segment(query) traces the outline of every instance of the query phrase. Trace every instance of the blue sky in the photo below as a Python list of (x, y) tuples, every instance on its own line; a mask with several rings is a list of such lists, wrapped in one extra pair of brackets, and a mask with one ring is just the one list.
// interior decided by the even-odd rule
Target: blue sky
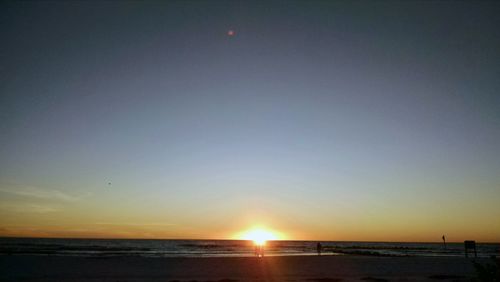
[[(291, 238), (349, 240), (439, 240), (442, 232), (459, 241), (468, 236), (485, 240), (499, 240), (500, 158), (500, 63), (499, 4), (492, 2), (247, 2), (231, 1), (195, 2), (164, 2), (50, 3), (4, 2), (0, 13), (2, 21), (0, 121), (0, 222), (4, 235), (194, 238), (229, 237), (235, 232), (257, 223), (281, 230)], [(463, 218), (475, 223), (471, 232)], [(227, 30), (235, 30), (235, 36), (227, 36)]]

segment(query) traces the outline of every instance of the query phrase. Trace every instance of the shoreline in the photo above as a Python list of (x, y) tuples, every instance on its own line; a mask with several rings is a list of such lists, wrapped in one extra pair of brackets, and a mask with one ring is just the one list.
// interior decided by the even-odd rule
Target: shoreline
[[(249, 257), (187, 257), (153, 258), (129, 256), (99, 257), (81, 257), (25, 255), (0, 255), (0, 281), (7, 281), (123, 281), (242, 281), (356, 281), (469, 281), (476, 275), (472, 260), (461, 257), (388, 257), (345, 255), (303, 256), (268, 256), (263, 258)], [(474, 261), (484, 264), (491, 262), (491, 259), (479, 258)]]
[[(64, 254), (40, 252), (40, 253), (33, 252), (29, 253), (0, 253), (0, 257), (32, 256), (37, 257), (50, 257), (73, 258), (101, 259), (114, 258), (140, 258), (163, 259), (188, 258), (196, 259), (197, 258), (255, 258), (256, 256), (252, 254), (195, 254), (156, 255), (136, 254), (72, 254)], [(329, 252), (327, 253), (322, 253), (319, 257), (333, 257), (344, 256), (371, 257), (375, 258), (379, 257), (386, 258), (465, 258), (471, 260), (475, 259), (479, 260), (500, 259), (500, 257), (488, 257), (482, 256), (474, 257), (474, 255), (467, 257), (463, 255), (447, 255), (439, 254), (435, 255), (423, 254), (416, 255), (410, 254), (405, 255), (401, 254), (383, 254), (367, 252), (339, 252), (333, 253)], [(279, 253), (265, 254), (264, 257), (318, 257), (317, 253), (312, 252), (308, 253), (286, 253), (288, 254)]]
[[(217, 257), (252, 257), (255, 252), (255, 246), (251, 241), (229, 240), (208, 241), (200, 240), (119, 240), (47, 239), (8, 239), (2, 238), (0, 242), (0, 255), (57, 255), (80, 256), (133, 256), (156, 257), (196, 257), (200, 256)], [(464, 256), (464, 244), (448, 243), (446, 248), (439, 244), (432, 243), (369, 243), (352, 241), (354, 242), (322, 242), (322, 253), (326, 255), (339, 255), (343, 254), (369, 256), (439, 256), (460, 257)], [(317, 242), (311, 241), (282, 241), (269, 241), (265, 248), (265, 256), (280, 256), (317, 255)], [(477, 257), (484, 257), (499, 256), (500, 244), (489, 244), (477, 243)]]

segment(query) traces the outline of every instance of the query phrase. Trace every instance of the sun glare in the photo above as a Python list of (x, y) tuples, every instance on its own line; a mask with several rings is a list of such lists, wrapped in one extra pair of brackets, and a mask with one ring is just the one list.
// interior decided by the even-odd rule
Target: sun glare
[(279, 237), (272, 232), (264, 229), (253, 229), (244, 233), (241, 237), (242, 239), (247, 240), (251, 240), (253, 241), (255, 245), (265, 245), (266, 241), (271, 240), (277, 240), (278, 238)]

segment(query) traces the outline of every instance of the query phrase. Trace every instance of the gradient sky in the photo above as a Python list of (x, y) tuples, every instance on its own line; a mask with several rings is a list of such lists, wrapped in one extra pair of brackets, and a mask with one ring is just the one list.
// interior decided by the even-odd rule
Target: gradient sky
[[(256, 225), (276, 230), (289, 239), (412, 241), (439, 241), (444, 233), (451, 240), (500, 241), (500, 3), (483, 1), (465, 2), (430, 1), (420, 2), (245, 1), (91, 2), (1, 2), (0, 16), (0, 236), (183, 238), (233, 238), (236, 233)], [(235, 36), (227, 36), (228, 30), (235, 30)]]

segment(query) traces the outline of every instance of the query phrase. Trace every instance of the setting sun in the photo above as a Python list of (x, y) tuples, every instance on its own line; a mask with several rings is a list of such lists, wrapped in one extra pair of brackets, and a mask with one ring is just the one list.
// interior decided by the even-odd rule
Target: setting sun
[(266, 241), (271, 240), (278, 240), (279, 236), (275, 233), (271, 231), (263, 229), (253, 229), (243, 233), (240, 238), (246, 240), (251, 240), (257, 245), (265, 245)]

